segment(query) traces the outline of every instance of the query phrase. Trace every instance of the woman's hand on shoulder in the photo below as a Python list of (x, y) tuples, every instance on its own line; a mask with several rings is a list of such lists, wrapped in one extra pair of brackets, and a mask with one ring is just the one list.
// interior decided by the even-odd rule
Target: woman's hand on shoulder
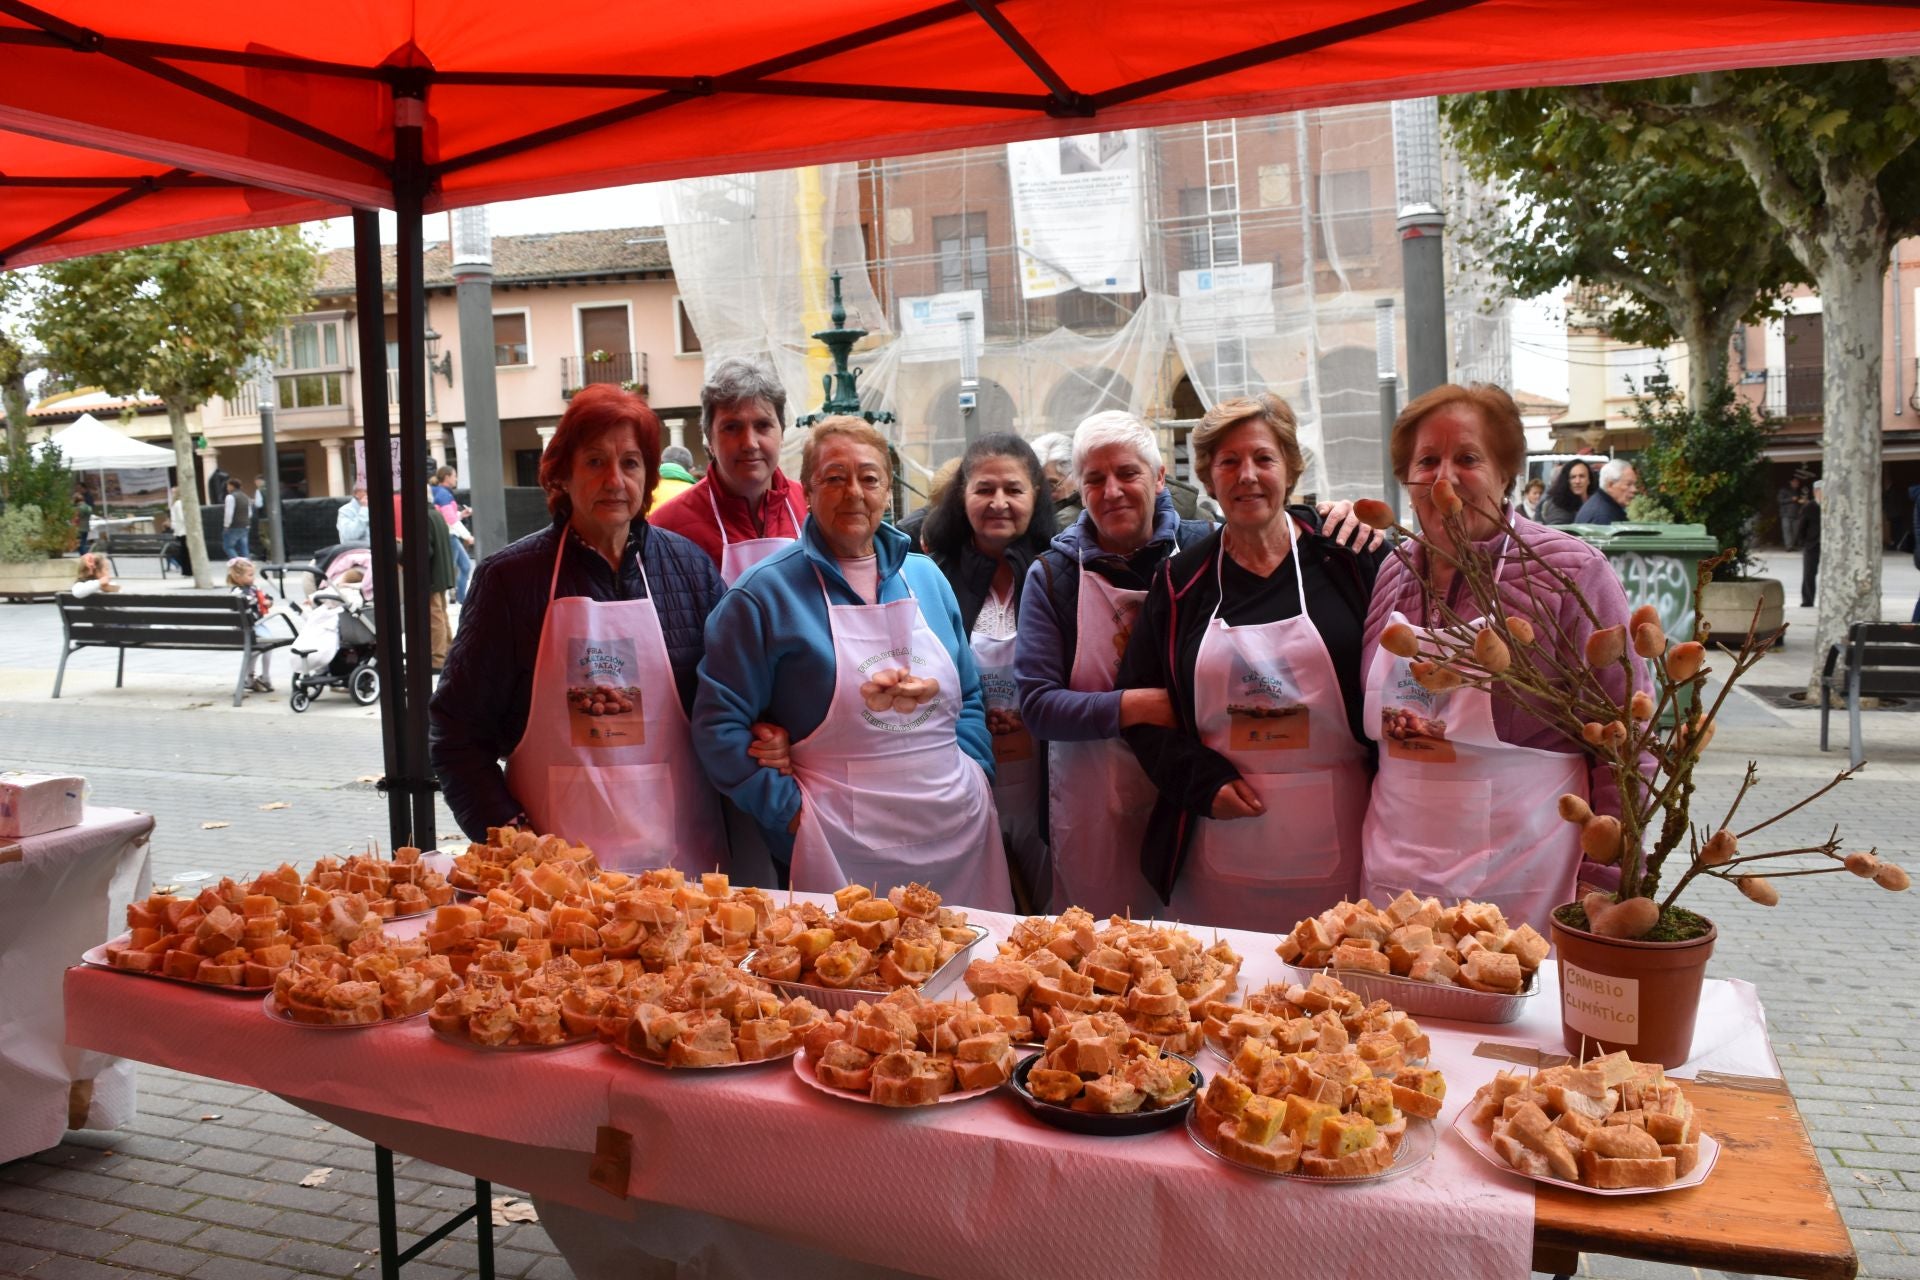
[(1353, 502), (1342, 500), (1337, 502), (1318, 504), (1316, 509), (1322, 520), (1321, 533), (1336, 544), (1361, 553), (1373, 551), (1381, 545), (1385, 537), (1384, 531), (1372, 528), (1359, 521), (1353, 514)]
[(755, 722), (751, 727), (753, 740), (748, 747), (748, 754), (763, 768), (773, 769), (786, 776), (791, 776), (792, 772), (789, 735), (783, 727), (769, 722)]
[(1228, 820), (1261, 816), (1264, 812), (1264, 807), (1257, 793), (1243, 779), (1236, 779), (1221, 787), (1216, 794), (1210, 816), (1216, 820)]
[(1122, 729), (1144, 725), (1156, 726), (1171, 729), (1178, 727), (1170, 695), (1167, 690), (1159, 688), (1134, 688), (1123, 690), (1120, 707), (1120, 725)]

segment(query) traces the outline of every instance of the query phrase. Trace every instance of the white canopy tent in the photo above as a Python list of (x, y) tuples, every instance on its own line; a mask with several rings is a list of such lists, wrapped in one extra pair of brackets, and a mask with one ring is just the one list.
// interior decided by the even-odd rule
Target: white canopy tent
[(172, 450), (134, 439), (84, 412), (74, 422), (52, 434), (49, 442), (58, 448), (69, 468), (75, 471), (140, 470), (171, 467), (176, 459)]

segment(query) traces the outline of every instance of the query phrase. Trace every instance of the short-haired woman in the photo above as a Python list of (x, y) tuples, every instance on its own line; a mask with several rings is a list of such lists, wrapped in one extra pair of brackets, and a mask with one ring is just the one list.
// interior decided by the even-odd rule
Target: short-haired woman
[(601, 384), (576, 393), (540, 461), (540, 479), (554, 523), (485, 558), (475, 571), (463, 620), (432, 703), (432, 759), (450, 808), (470, 838), (483, 839), (488, 827), (523, 823), (592, 848), (603, 866), (626, 870), (669, 864), (694, 873), (729, 861), (720, 808), (694, 753), (688, 719), (707, 620), (724, 589), (710, 559), (684, 538), (649, 526), (645, 515), (661, 454), (660, 421), (640, 396)]
[[(1584, 795), (1596, 813), (1618, 815), (1621, 799), (1606, 763), (1513, 701), (1470, 686), (1434, 693), (1410, 677), (1410, 662), (1378, 646), (1381, 633), (1395, 620), (1419, 629), (1439, 624), (1440, 601), (1462, 616), (1476, 612), (1451, 561), (1417, 546), (1399, 549), (1381, 570), (1366, 621), (1366, 726), (1384, 741), (1365, 831), (1362, 890), (1379, 903), (1403, 890), (1450, 899), (1466, 897), (1496, 902), (1514, 927), (1525, 921), (1545, 934), (1551, 909), (1571, 899), (1581, 863), (1579, 828), (1561, 820), (1552, 799), (1565, 792)], [(1509, 393), (1495, 386), (1443, 384), (1403, 408), (1390, 433), (1390, 458), (1428, 541), (1445, 554), (1453, 539), (1432, 498), (1434, 483), (1446, 478), (1464, 502), (1463, 529), (1473, 544), (1498, 553), (1497, 580), (1506, 614), (1527, 618), (1564, 663), (1583, 666), (1585, 640), (1595, 629), (1629, 622), (1628, 604), (1618, 578), (1597, 548), (1560, 530), (1511, 517), (1506, 498), (1527, 454), (1520, 414)], [(1596, 674), (1616, 700), (1623, 695), (1624, 675), (1615, 667)], [(1514, 551), (1509, 538), (1518, 538), (1556, 574)], [(1418, 731), (1386, 733), (1385, 717)]]
[(1226, 515), (1221, 532), (1175, 555), (1158, 570), (1120, 666), (1121, 688), (1168, 690), (1174, 723), (1137, 723), (1122, 731), (1160, 795), (1140, 848), (1140, 869), (1174, 918), (1193, 923), (1279, 931), (1351, 894), (1359, 882), (1361, 831), (1370, 789), (1371, 751), (1362, 721), (1361, 640), (1378, 557), (1350, 551), (1322, 534), (1315, 511), (1286, 503), (1304, 467), (1293, 414), (1277, 396), (1217, 403), (1189, 439), (1196, 471)]
[(962, 455), (956, 475), (925, 519), (921, 541), (955, 593), (980, 675), (996, 764), (994, 796), (1013, 874), (1016, 900), (1023, 912), (1042, 911), (1051, 894), (1053, 874), (1047, 852), (1043, 812), (1045, 765), (1021, 716), (1015, 669), (1021, 590), (1034, 557), (1048, 546), (1054, 534), (1053, 506), (1042, 464), (1029, 444), (1009, 433), (980, 436)]
[[(815, 425), (803, 451), (800, 479), (810, 510), (798, 542), (765, 558), (739, 578), (711, 617), (694, 716), (697, 750), (714, 783), (763, 826), (777, 865), (788, 864), (794, 888), (829, 892), (851, 882), (885, 887), (919, 880), (956, 904), (1006, 912), (1014, 906), (991, 790), (993, 757), (981, 686), (958, 603), (938, 568), (883, 519), (892, 484), (886, 439), (860, 418), (836, 415)], [(778, 762), (761, 753), (768, 740), (755, 726), (763, 721), (779, 726), (792, 741)]]

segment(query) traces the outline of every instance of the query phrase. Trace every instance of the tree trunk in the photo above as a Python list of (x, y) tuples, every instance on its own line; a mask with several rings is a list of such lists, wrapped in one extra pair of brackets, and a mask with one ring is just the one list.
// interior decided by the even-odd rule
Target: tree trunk
[(1737, 316), (1697, 314), (1688, 316), (1680, 331), (1688, 351), (1687, 408), (1696, 415), (1709, 402), (1715, 389), (1726, 380), (1729, 361), (1728, 350)]
[(1826, 251), (1816, 279), (1823, 310), (1824, 372), (1822, 509), (1820, 515), (1821, 558), (1817, 582), (1818, 621), (1811, 649), (1810, 689), (1817, 689), (1821, 665), (1830, 644), (1843, 642), (1851, 622), (1880, 620), (1882, 571), (1881, 522), (1881, 382), (1883, 363), (1883, 288), (1887, 257), (1884, 236), (1834, 227), (1822, 234)]
[(167, 401), (166, 406), (171, 429), (178, 482), (175, 489), (181, 508), (181, 522), (185, 527), (176, 531), (185, 539), (196, 588), (206, 589), (214, 586), (201, 515), (200, 495), (195, 480), (193, 444), (187, 426), (184, 407)]

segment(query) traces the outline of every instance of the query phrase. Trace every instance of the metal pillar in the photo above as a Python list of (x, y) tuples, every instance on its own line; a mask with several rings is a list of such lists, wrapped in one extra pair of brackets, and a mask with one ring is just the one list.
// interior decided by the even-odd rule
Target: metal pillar
[[(373, 552), (372, 580), (378, 667), (381, 673), (381, 720), (384, 774), (388, 780), (408, 776), (404, 730), (407, 723), (405, 689), (400, 677), (403, 630), (394, 552), (395, 542), (384, 328), (384, 296), (378, 211), (358, 208), (353, 212), (357, 337), (362, 427), (366, 458), (363, 476), (369, 495), (369, 534)], [(406, 844), (413, 823), (405, 791), (383, 787), (387, 798), (391, 848)]]
[(270, 368), (263, 363), (257, 374), (257, 393), (263, 443), (263, 475), (267, 491), (266, 502), (270, 536), (274, 560), (284, 564), (288, 560), (283, 524), (279, 461), (275, 431), (277, 385)]
[(1449, 380), (1445, 306), (1443, 184), (1442, 150), (1437, 98), (1399, 100), (1392, 105), (1396, 166), (1397, 228), (1401, 242), (1404, 297), (1406, 302), (1407, 390), (1410, 400)]
[(1382, 498), (1397, 514), (1401, 511), (1400, 492), (1391, 454), (1392, 429), (1398, 415), (1398, 376), (1395, 332), (1394, 301), (1391, 297), (1376, 298), (1376, 358), (1382, 453)]
[[(397, 373), (401, 467), (401, 562), (406, 643), (404, 675), (406, 716), (401, 725), (405, 772), (388, 784), (401, 787), (411, 801), (407, 844), (429, 849), (437, 843), (432, 776), (427, 751), (427, 709), (432, 691), (429, 603), (429, 561), (426, 436), (425, 306), (422, 205), (427, 180), (422, 154), (425, 102), (418, 88), (395, 89), (394, 195), (397, 220), (396, 254), (399, 369)], [(403, 674), (391, 668), (390, 679)]]
[(475, 536), (475, 558), (500, 550), (509, 540), (504, 507), (504, 473), (498, 405), (491, 298), (493, 269), (487, 208), (483, 206), (453, 212), (453, 266), (456, 288), (467, 450), (460, 463), (470, 490), (473, 515), (468, 526)]

